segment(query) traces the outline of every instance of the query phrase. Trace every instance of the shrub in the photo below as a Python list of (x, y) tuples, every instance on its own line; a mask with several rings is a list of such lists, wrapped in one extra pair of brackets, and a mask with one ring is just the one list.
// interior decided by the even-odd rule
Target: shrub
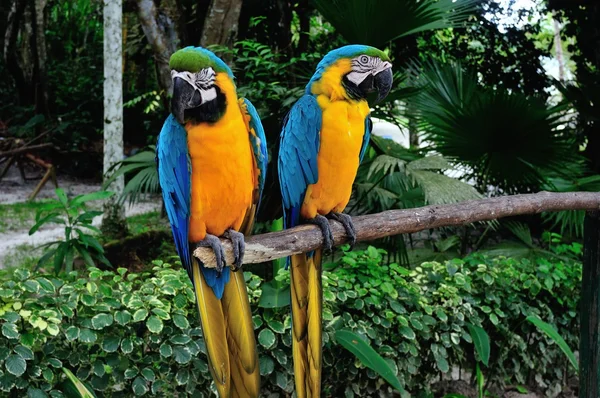
[[(560, 380), (564, 362), (561, 351), (524, 319), (532, 313), (553, 325), (571, 346), (576, 346), (578, 289), (581, 267), (576, 263), (483, 258), (477, 255), (444, 263), (425, 263), (411, 271), (396, 265), (382, 265), (381, 250), (370, 247), (367, 251), (347, 252), (340, 261), (326, 265), (324, 276), (324, 351), (323, 382), (324, 396), (379, 396), (391, 393), (391, 388), (373, 372), (358, 362), (353, 355), (334, 342), (335, 331), (344, 328), (352, 330), (360, 335), (384, 357), (408, 391), (418, 393), (438, 375), (449, 371), (452, 364), (470, 367), (475, 361), (466, 322), (482, 327), (490, 334), (492, 349), (489, 368), (483, 370), (489, 380), (524, 383), (528, 379), (550, 384), (550, 380)], [(114, 272), (90, 268), (85, 273), (71, 272), (58, 277), (37, 275), (21, 268), (0, 283), (0, 330), (4, 338), (0, 340), (0, 390), (5, 394), (61, 397), (62, 366), (67, 368), (102, 395), (116, 397), (138, 395), (181, 395), (208, 396), (211, 383), (190, 282), (184, 271), (156, 259), (152, 271), (134, 275), (121, 268)], [(261, 294), (261, 279), (246, 272), (253, 308), (264, 394), (291, 395), (293, 386), (289, 308), (260, 308), (257, 304)], [(283, 270), (278, 277), (285, 283), (287, 275)]]

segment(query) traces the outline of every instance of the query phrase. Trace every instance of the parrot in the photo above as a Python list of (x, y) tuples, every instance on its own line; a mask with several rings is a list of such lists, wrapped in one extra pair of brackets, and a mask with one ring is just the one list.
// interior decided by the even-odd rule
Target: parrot
[[(242, 265), (245, 247), (244, 234), (251, 233), (264, 186), (268, 159), (265, 133), (256, 109), (248, 99), (238, 98), (232, 70), (211, 51), (201, 47), (185, 47), (172, 54), (169, 62), (173, 86), (171, 113), (167, 118), (158, 137), (157, 148), (158, 175), (164, 203), (178, 255), (193, 284), (211, 373), (220, 397), (258, 397), (260, 385), (259, 362), (248, 295), (243, 273), (237, 272)], [(215, 253), (217, 268), (208, 268), (191, 255), (196, 247), (208, 247)], [(226, 267), (224, 251), (219, 236), (232, 241), (234, 256), (234, 263)]]
[[(357, 239), (351, 217), (343, 212), (349, 201), (359, 165), (365, 154), (373, 126), (367, 99), (368, 94), (378, 91), (377, 102), (388, 96), (393, 82), (392, 65), (388, 56), (381, 50), (365, 45), (348, 45), (331, 51), (323, 57), (306, 87), (304, 95), (295, 103), (283, 121), (278, 159), (278, 170), (284, 217), (284, 228), (290, 228), (303, 223), (316, 224), (323, 234), (323, 248), (328, 251), (332, 250), (333, 238), (328, 219), (336, 220), (342, 224), (352, 248)], [(293, 255), (288, 260), (291, 282), (292, 330), (292, 350), (296, 393), (298, 398), (319, 397), (321, 388), (322, 348), (322, 295), (321, 272), (322, 248), (309, 253)]]

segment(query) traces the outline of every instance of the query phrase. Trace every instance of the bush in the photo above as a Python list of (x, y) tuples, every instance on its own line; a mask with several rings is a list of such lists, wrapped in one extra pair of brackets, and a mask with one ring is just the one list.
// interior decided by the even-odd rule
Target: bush
[[(342, 328), (351, 329), (366, 339), (388, 362), (409, 391), (419, 392), (438, 375), (449, 371), (452, 364), (470, 367), (474, 364), (473, 348), (465, 323), (480, 325), (490, 334), (492, 345), (491, 366), (483, 371), (491, 380), (511, 382), (560, 380), (564, 362), (562, 351), (523, 319), (533, 313), (553, 325), (571, 346), (576, 346), (578, 289), (581, 269), (576, 263), (483, 258), (479, 256), (439, 263), (425, 263), (413, 270), (382, 264), (381, 251), (371, 247), (367, 251), (347, 252), (339, 262), (327, 265), (324, 274), (324, 353), (323, 382), (324, 396), (378, 396), (391, 393), (390, 387), (334, 341), (335, 331)], [(34, 275), (21, 268), (0, 284), (0, 329), (4, 337), (0, 342), (0, 391), (22, 397), (27, 390), (30, 395), (61, 397), (62, 366), (66, 367), (104, 396), (190, 394), (209, 397), (210, 379), (190, 281), (184, 271), (157, 260), (152, 271), (134, 275), (121, 268), (114, 272), (92, 268), (84, 273), (71, 272), (59, 278)], [(253, 308), (264, 394), (291, 395), (293, 383), (289, 308), (258, 308), (261, 282), (257, 276), (246, 273)]]

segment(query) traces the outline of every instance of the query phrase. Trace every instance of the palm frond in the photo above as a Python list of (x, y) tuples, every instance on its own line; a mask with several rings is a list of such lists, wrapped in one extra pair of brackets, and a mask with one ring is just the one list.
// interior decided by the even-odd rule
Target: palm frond
[(156, 153), (156, 146), (149, 146), (147, 150), (139, 152), (134, 155), (127, 158), (113, 166), (109, 172), (114, 171), (102, 186), (107, 187), (119, 176), (134, 176), (126, 182), (123, 193), (118, 199), (122, 204), (128, 197), (130, 205), (137, 202), (142, 195), (156, 193), (160, 192), (157, 166), (155, 161)]
[(544, 185), (548, 178), (556, 176), (572, 176), (577, 174), (578, 163), (581, 159), (571, 133), (561, 122), (566, 107), (548, 107), (540, 99), (501, 89), (495, 90), (478, 85), (475, 74), (463, 71), (460, 64), (441, 64), (432, 61), (425, 64), (420, 75), (420, 83), (424, 89), (412, 102), (418, 112), (419, 123), (424, 132), (424, 138), (430, 142), (430, 148), (453, 162), (470, 170), (479, 187), (493, 186), (505, 193), (537, 191)]
[(482, 196), (474, 187), (460, 180), (452, 178), (440, 173), (426, 170), (414, 170), (409, 173), (415, 181), (415, 182), (423, 191), (426, 203), (435, 205), (455, 203), (468, 200), (480, 199)]
[(317, 9), (348, 42), (377, 46), (382, 46), (390, 41), (400, 37), (425, 31), (449, 28), (459, 26), (472, 15), (479, 0), (349, 0), (313, 0)]

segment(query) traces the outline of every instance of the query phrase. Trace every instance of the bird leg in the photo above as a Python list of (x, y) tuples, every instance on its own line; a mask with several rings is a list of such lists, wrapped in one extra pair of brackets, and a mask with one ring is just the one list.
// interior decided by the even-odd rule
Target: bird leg
[(210, 247), (213, 251), (216, 258), (216, 270), (220, 276), (223, 269), (226, 265), (225, 256), (224, 250), (219, 238), (216, 235), (206, 234), (205, 239), (195, 243), (195, 247)]
[(356, 234), (355, 230), (351, 216), (347, 215), (348, 214), (333, 212), (332, 210), (326, 217), (334, 220), (340, 222), (343, 226), (346, 232), (350, 246), (351, 251), (353, 249), (356, 242)]
[(329, 253), (332, 250), (334, 241), (331, 229), (327, 218), (321, 215), (317, 215), (317, 216), (311, 219), (306, 220), (307, 223), (316, 225), (320, 228), (323, 235), (323, 246)]
[(224, 233), (224, 237), (230, 239), (232, 243), (234, 255), (234, 261), (231, 267), (231, 271), (237, 271), (241, 268), (245, 251), (245, 238), (243, 233), (234, 230), (230, 228)]

